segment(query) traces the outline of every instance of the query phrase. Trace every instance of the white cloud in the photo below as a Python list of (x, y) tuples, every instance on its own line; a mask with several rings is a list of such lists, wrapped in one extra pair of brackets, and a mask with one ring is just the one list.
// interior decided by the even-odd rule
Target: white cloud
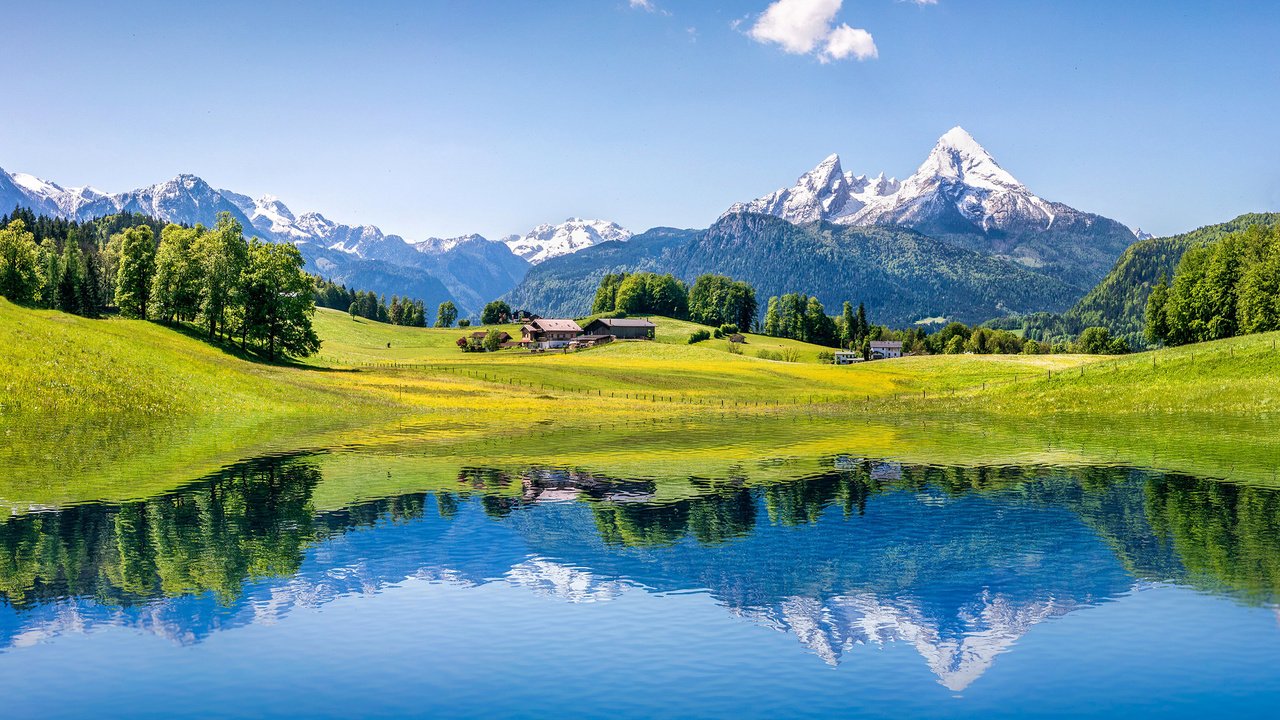
[(777, 0), (766, 8), (747, 33), (750, 37), (760, 43), (779, 45), (785, 52), (793, 54), (815, 54), (823, 63), (852, 57), (862, 61), (879, 56), (870, 32), (843, 24), (834, 27), (835, 17), (841, 8), (842, 0)]
[(652, 13), (656, 8), (651, 0), (629, 0), (629, 4), (631, 8), (644, 10)]
[(862, 29), (853, 28), (846, 24), (841, 24), (828, 35), (825, 49), (819, 57), (820, 61), (825, 62), (853, 57), (861, 61), (878, 57), (878, 50), (870, 33)]

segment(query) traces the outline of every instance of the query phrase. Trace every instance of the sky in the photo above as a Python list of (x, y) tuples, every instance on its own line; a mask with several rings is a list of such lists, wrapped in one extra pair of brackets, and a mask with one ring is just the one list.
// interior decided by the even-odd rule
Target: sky
[(413, 240), (478, 232), (493, 239), (572, 216), (612, 219), (637, 232), (653, 226), (707, 227), (730, 205), (783, 187), (835, 151), (848, 171), (906, 177), (922, 162), (937, 138), (954, 125), (964, 126), (1007, 170), (1041, 196), (1161, 234), (1176, 233), (1252, 211), (1280, 210), (1280, 2), (1152, 0), (626, 0), (275, 2), (18, 2), (7, 8), (3, 46), (8, 101), (0, 115), (0, 166), (72, 186), (88, 184), (113, 193), (152, 184), (185, 172), (249, 195), (275, 194), (297, 213), (316, 209), (337, 222), (374, 224)]

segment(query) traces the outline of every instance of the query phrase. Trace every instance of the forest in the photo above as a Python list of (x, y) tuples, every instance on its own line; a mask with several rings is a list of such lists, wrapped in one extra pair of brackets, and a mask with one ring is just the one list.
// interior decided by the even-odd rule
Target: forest
[(303, 270), (303, 258), (295, 246), (245, 238), (242, 227), (225, 212), (213, 228), (164, 225), (140, 215), (116, 215), (84, 223), (35, 216), (28, 211), (17, 210), (0, 221), (0, 294), (13, 302), (94, 317), (114, 308), (124, 317), (199, 328), (210, 341), (238, 345), (241, 350), (258, 352), (273, 361), (280, 356), (308, 356), (319, 350), (319, 340), (310, 323), (315, 309), (315, 282)]
[(1149, 296), (1146, 314), (1146, 336), (1150, 342), (1176, 346), (1280, 329), (1280, 227), (1256, 225), (1245, 230), (1228, 235), (1210, 244), (1191, 248), (1182, 256), (1171, 285), (1162, 277)]

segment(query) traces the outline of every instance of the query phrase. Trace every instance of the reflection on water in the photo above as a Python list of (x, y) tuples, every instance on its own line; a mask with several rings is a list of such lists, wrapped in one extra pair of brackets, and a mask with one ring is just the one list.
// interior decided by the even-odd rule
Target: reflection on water
[(463, 469), (448, 489), (390, 497), (330, 511), (317, 511), (312, 498), (323, 477), (318, 457), (268, 458), (237, 466), (179, 492), (118, 506), (92, 504), (15, 516), (0, 526), (0, 653), (97, 628), (129, 627), (192, 645), (233, 628), (284, 622), (290, 611), (373, 594), (411, 578), (471, 588), (499, 585), (575, 603), (606, 601), (637, 592), (661, 598), (701, 592), (735, 617), (790, 634), (822, 662), (835, 667), (876, 647), (908, 646), (921, 656), (937, 682), (951, 691), (966, 691), (1038, 624), (1119, 599), (1155, 583), (1183, 585), (1240, 607), (1275, 606), (1280, 595), (1280, 493), (1271, 490), (1129, 469), (981, 468), (910, 466), (845, 457), (828, 458), (825, 471), (754, 487), (745, 475), (693, 481), (696, 495), (658, 503), (655, 482), (603, 476), (589, 471), (539, 467), (516, 471), (480, 467)]

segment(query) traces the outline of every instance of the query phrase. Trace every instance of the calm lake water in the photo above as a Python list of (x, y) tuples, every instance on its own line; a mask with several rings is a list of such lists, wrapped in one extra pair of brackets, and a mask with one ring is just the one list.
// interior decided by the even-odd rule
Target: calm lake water
[[(663, 500), (657, 481), (550, 467), (452, 470), (427, 490), (335, 506), (324, 489), (333, 454), (265, 459), (240, 465), (171, 494), (121, 505), (89, 504), (19, 514), (0, 522), (0, 692), (6, 717), (737, 717), (1001, 717), (1159, 714), (1164, 717), (1270, 716), (1280, 701), (1280, 496), (1273, 490), (1130, 468), (968, 468), (909, 465), (839, 455), (822, 458), (798, 474), (757, 486), (736, 475), (690, 481), (681, 498)], [(360, 457), (346, 456), (342, 472), (350, 476)]]

